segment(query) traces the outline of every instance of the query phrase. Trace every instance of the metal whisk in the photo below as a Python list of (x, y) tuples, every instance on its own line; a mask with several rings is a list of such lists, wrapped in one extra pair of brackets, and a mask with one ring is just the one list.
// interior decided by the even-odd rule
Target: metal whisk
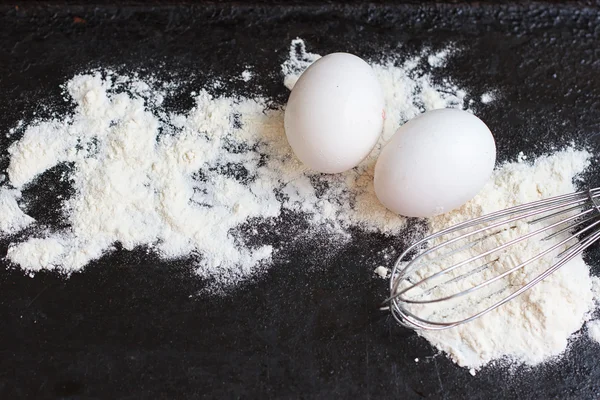
[[(558, 196), (513, 207), (458, 224), (433, 234), (413, 244), (399, 256), (393, 268), (390, 279), (390, 297), (385, 301), (395, 319), (401, 324), (414, 329), (440, 330), (450, 328), (473, 320), (499, 307), (525, 292), (576, 257), (600, 238), (600, 187), (586, 191)], [(515, 261), (512, 252), (533, 240), (543, 241), (543, 251), (528, 259)], [(455, 293), (443, 292), (444, 285), (460, 285)], [(530, 265), (537, 265), (538, 274), (522, 274)], [(433, 307), (432, 315), (420, 316), (418, 310), (424, 311), (428, 307)], [(456, 319), (456, 311), (460, 309), (465, 312)], [(492, 246), (482, 246), (485, 241), (492, 241)], [(439, 270), (431, 271), (431, 265), (439, 266)], [(468, 254), (462, 260), (461, 255)]]

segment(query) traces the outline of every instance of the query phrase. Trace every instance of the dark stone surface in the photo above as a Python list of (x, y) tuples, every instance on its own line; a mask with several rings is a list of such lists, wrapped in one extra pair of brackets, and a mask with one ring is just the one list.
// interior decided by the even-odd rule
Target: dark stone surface
[[(50, 273), (39, 273), (32, 279), (0, 260), (0, 398), (27, 398), (302, 398), (479, 399), (502, 398), (537, 399), (560, 398), (594, 399), (600, 397), (600, 347), (584, 337), (575, 339), (568, 356), (534, 369), (488, 367), (475, 377), (440, 355), (410, 331), (397, 327), (376, 308), (386, 293), (385, 282), (371, 278), (374, 266), (383, 262), (378, 251), (401, 243), (401, 239), (356, 231), (354, 240), (339, 252), (328, 254), (333, 238), (319, 237), (311, 243), (283, 249), (277, 262), (266, 273), (223, 296), (196, 295), (205, 284), (193, 275), (187, 261), (164, 263), (143, 251), (110, 253), (69, 279)], [(478, 105), (478, 114), (496, 134), (500, 161), (514, 158), (520, 150), (533, 156), (574, 141), (599, 148), (593, 137), (600, 132), (600, 12), (597, 2), (498, 4), (486, 1), (477, 3), (376, 4), (206, 3), (179, 6), (172, 3), (131, 4), (124, 6), (27, 3), (0, 6), (0, 170), (7, 167), (5, 132), (20, 120), (47, 115), (49, 109), (66, 110), (57, 85), (91, 67), (109, 66), (126, 70), (146, 67), (193, 78), (188, 91), (196, 90), (211, 77), (239, 75), (247, 63), (260, 72), (249, 86), (225, 89), (264, 93), (280, 104), (287, 97), (278, 72), (292, 38), (303, 37), (314, 52), (348, 51), (371, 59), (392, 53), (409, 53), (426, 46), (439, 49), (451, 41), (464, 50), (455, 56), (444, 71), (476, 98), (489, 89), (499, 89), (503, 99), (489, 105)], [(54, 182), (64, 165), (43, 175), (26, 193), (37, 218), (54, 228), (60, 223), (56, 209), (56, 196), (70, 189)], [(587, 184), (600, 185), (599, 169), (595, 164), (587, 178)], [(600, 263), (593, 251), (588, 256), (595, 270)], [(8, 240), (0, 241), (0, 257), (6, 254)], [(173, 102), (173, 109), (190, 107), (182, 100)]]

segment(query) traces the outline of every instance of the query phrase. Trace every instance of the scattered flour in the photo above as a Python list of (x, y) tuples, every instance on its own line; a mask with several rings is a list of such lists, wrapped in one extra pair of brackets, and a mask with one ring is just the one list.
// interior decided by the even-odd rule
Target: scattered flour
[(496, 93), (494, 92), (487, 92), (482, 94), (480, 99), (482, 104), (488, 104), (496, 100)]
[(0, 187), (0, 235), (7, 234), (11, 234), (20, 231), (35, 221), (34, 219), (24, 213), (19, 207), (17, 202), (21, 195), (19, 191), (6, 189)]
[(378, 266), (374, 271), (375, 274), (382, 278), (388, 278), (390, 271), (389, 269), (383, 266)]
[(599, 320), (596, 320), (588, 322), (587, 327), (588, 336), (593, 340), (598, 343), (600, 343), (600, 322)]
[(289, 52), (289, 57), (282, 65), (282, 72), (284, 76), (284, 85), (291, 90), (302, 73), (306, 69), (314, 62), (322, 57), (318, 54), (314, 54), (306, 51), (306, 47), (305, 43), (302, 39), (298, 38), (293, 40), (292, 40)]
[(241, 79), (245, 82), (249, 82), (252, 79), (253, 75), (252, 71), (251, 71), (247, 69), (243, 71), (241, 75)]
[(600, 302), (600, 277), (594, 276), (590, 279), (592, 280), (591, 286), (592, 284), (592, 291), (597, 302)]
[[(292, 154), (283, 133), (283, 109), (268, 107), (266, 98), (214, 97), (205, 88), (194, 92), (195, 107), (181, 114), (167, 113), (162, 108), (163, 99), (178, 88), (176, 84), (141, 79), (136, 73), (126, 77), (107, 70), (76, 76), (64, 85), (65, 94), (76, 106), (74, 114), (15, 127), (23, 131), (23, 137), (8, 148), (10, 161), (7, 173), (12, 190), (4, 189), (1, 206), (10, 210), (10, 219), (3, 219), (2, 231), (11, 234), (34, 222), (18, 208), (19, 189), (38, 184), (35, 180), (41, 173), (61, 163), (69, 162), (74, 166), (68, 177), (76, 193), (63, 203), (63, 213), (69, 228), (50, 234), (43, 231), (25, 241), (10, 243), (7, 258), (25, 270), (55, 269), (68, 273), (79, 270), (91, 261), (114, 249), (117, 243), (127, 251), (141, 246), (151, 248), (167, 260), (198, 254), (197, 270), (200, 275), (213, 278), (221, 285), (231, 284), (253, 273), (270, 260), (275, 250), (270, 243), (250, 245), (243, 228), (254, 220), (279, 219), (285, 209), (306, 216), (314, 230), (327, 230), (343, 241), (349, 238), (348, 228), (352, 226), (393, 234), (405, 228), (405, 219), (391, 213), (379, 204), (373, 192), (373, 169), (380, 148), (402, 122), (428, 109), (443, 107), (465, 107), (463, 91), (448, 82), (436, 86), (420, 66), (423, 55), (403, 62), (391, 60), (372, 64), (384, 88), (389, 112), (381, 141), (375, 150), (360, 166), (344, 174), (329, 176), (308, 171)], [(289, 58), (282, 65), (285, 85), (291, 88), (301, 73), (321, 56), (307, 52), (303, 40), (297, 39), (291, 43)], [(251, 79), (252, 73), (247, 69), (241, 77)], [(222, 86), (222, 81), (214, 81), (212, 87)]]
[[(8, 180), (0, 185), (0, 231), (11, 240), (6, 258), (30, 273), (44, 269), (55, 269), (68, 274), (120, 246), (124, 249), (149, 248), (165, 259), (195, 256), (198, 275), (212, 278), (220, 285), (233, 284), (259, 271), (278, 249), (272, 244), (252, 241), (258, 231), (253, 221), (271, 221), (277, 227), (286, 212), (305, 217), (311, 231), (332, 233), (342, 241), (348, 239), (352, 227), (394, 235), (406, 230), (406, 220), (389, 212), (376, 200), (373, 189), (373, 169), (380, 149), (402, 123), (426, 110), (447, 107), (468, 108), (467, 93), (447, 79), (435, 84), (428, 70), (444, 66), (449, 50), (405, 59), (389, 59), (371, 63), (384, 89), (387, 114), (382, 138), (370, 156), (352, 171), (332, 176), (313, 173), (302, 166), (289, 149), (283, 130), (283, 109), (270, 107), (267, 98), (211, 95), (210, 90), (224, 85), (219, 80), (193, 93), (195, 106), (185, 113), (168, 113), (163, 107), (163, 100), (177, 90), (178, 85), (105, 71), (75, 76), (64, 86), (66, 96), (76, 105), (73, 114), (18, 125), (6, 135), (21, 132), (23, 136), (9, 147)], [(570, 335), (582, 327), (592, 306), (594, 285), (584, 262), (578, 258), (517, 300), (473, 323), (442, 332), (419, 332), (472, 373), (491, 360), (505, 357), (534, 365), (564, 351)], [(572, 178), (586, 167), (589, 153), (568, 149), (527, 164), (523, 159), (500, 167), (484, 190), (461, 209), (430, 221), (432, 230), (500, 208), (573, 190)], [(67, 228), (47, 233), (19, 208), (20, 190), (43, 183), (40, 173), (67, 161), (71, 165), (68, 177), (76, 193), (61, 204)], [(282, 65), (285, 86), (291, 89), (302, 72), (321, 56), (307, 52), (302, 39), (292, 41), (289, 57)], [(11, 236), (30, 225), (35, 235), (22, 239)], [(253, 78), (249, 70), (242, 74), (243, 81)]]
[(451, 48), (447, 48), (439, 51), (433, 54), (429, 54), (427, 57), (428, 64), (433, 67), (437, 68), (445, 66), (445, 65), (450, 54), (452, 50)]

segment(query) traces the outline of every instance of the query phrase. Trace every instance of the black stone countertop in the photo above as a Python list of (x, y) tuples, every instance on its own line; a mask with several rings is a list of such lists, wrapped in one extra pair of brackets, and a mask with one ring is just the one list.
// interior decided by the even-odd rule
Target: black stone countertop
[[(386, 281), (373, 278), (373, 268), (383, 262), (378, 251), (400, 243), (402, 239), (355, 231), (353, 240), (337, 253), (328, 255), (329, 238), (317, 238), (311, 243), (282, 250), (289, 263), (276, 263), (265, 273), (224, 296), (196, 295), (205, 284), (193, 275), (186, 260), (165, 263), (143, 251), (117, 251), (102, 258), (68, 279), (47, 271), (30, 278), (0, 259), (0, 398), (51, 398), (243, 398), (538, 399), (600, 399), (600, 346), (581, 335), (562, 359), (533, 369), (487, 367), (474, 377), (451, 362), (410, 331), (396, 326), (376, 308), (386, 293)], [(597, 2), (565, 2), (505, 3), (484, 1), (475, 3), (435, 2), (315, 3), (268, 2), (132, 3), (118, 6), (107, 3), (33, 2), (0, 6), (0, 171), (7, 167), (6, 149), (13, 139), (3, 134), (23, 118), (27, 121), (48, 111), (37, 104), (65, 109), (58, 86), (75, 74), (96, 67), (163, 69), (192, 79), (188, 91), (171, 106), (187, 110), (189, 93), (214, 77), (239, 75), (248, 63), (258, 72), (249, 87), (228, 86), (226, 90), (260, 93), (282, 104), (288, 96), (278, 72), (293, 38), (302, 37), (314, 52), (348, 51), (367, 58), (418, 50), (426, 45), (436, 50), (452, 42), (462, 49), (442, 71), (476, 98), (492, 88), (502, 92), (501, 100), (478, 108), (478, 115), (490, 126), (498, 142), (499, 161), (514, 159), (520, 151), (534, 156), (575, 141), (599, 149), (593, 135), (600, 133), (600, 7)], [(56, 196), (70, 189), (56, 180), (62, 169), (57, 166), (24, 193), (36, 218), (47, 225), (60, 224)], [(600, 167), (593, 165), (585, 183), (600, 185)], [(600, 263), (594, 249), (586, 256), (596, 273)], [(5, 256), (9, 240), (0, 240), (0, 256)]]

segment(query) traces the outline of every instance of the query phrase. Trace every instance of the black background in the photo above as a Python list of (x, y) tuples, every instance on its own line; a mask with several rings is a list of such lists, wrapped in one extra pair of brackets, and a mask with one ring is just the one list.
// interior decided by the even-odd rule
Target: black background
[[(333, 238), (319, 237), (308, 243), (285, 247), (286, 236), (265, 232), (282, 249), (275, 264), (264, 274), (219, 297), (201, 293), (205, 284), (192, 274), (188, 259), (164, 264), (142, 250), (109, 254), (68, 279), (46, 271), (31, 278), (0, 260), (0, 398), (326, 398), (527, 398), (600, 398), (600, 347), (585, 337), (576, 338), (566, 357), (533, 369), (488, 367), (474, 377), (435, 351), (411, 331), (395, 326), (377, 307), (386, 294), (386, 281), (373, 278), (373, 268), (384, 262), (380, 250), (401, 245), (403, 239), (356, 231), (352, 242), (332, 253)], [(0, 4), (0, 171), (7, 167), (6, 147), (19, 136), (7, 139), (4, 134), (20, 120), (46, 116), (50, 110), (67, 111), (58, 86), (75, 74), (94, 67), (155, 70), (192, 80), (180, 97), (171, 100), (170, 108), (182, 110), (190, 107), (189, 93), (214, 77), (238, 76), (250, 64), (258, 73), (249, 85), (227, 84), (224, 90), (268, 95), (275, 103), (284, 103), (287, 95), (279, 71), (292, 39), (302, 37), (313, 52), (349, 51), (370, 59), (395, 53), (410, 54), (425, 46), (440, 48), (453, 41), (461, 49), (443, 72), (477, 99), (483, 92), (499, 88), (501, 99), (488, 105), (476, 103), (477, 114), (489, 125), (497, 138), (499, 162), (514, 158), (520, 150), (534, 156), (572, 142), (598, 147), (593, 135), (600, 132), (600, 11), (597, 2), (497, 4), (491, 2), (406, 4), (232, 3), (152, 3), (127, 5), (39, 3)], [(23, 194), (35, 218), (44, 225), (61, 227), (57, 195), (70, 192), (68, 185), (56, 179), (68, 165), (48, 171)], [(585, 180), (591, 186), (600, 184), (599, 168), (594, 164)], [(594, 251), (587, 256), (595, 271), (598, 262)], [(5, 255), (9, 240), (0, 241), (0, 255)]]

